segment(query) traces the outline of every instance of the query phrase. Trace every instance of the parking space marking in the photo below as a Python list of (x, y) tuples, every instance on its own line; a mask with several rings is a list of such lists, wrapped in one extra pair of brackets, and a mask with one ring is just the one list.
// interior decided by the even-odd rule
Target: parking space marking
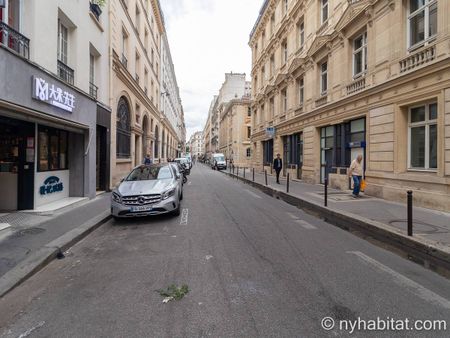
[(403, 275), (395, 271), (361, 252), (357, 251), (347, 251), (347, 253), (355, 255), (367, 263), (380, 270), (390, 275), (395, 283), (402, 287), (407, 287), (411, 289), (412, 293), (429, 302), (438, 305), (447, 309), (450, 309), (450, 301), (417, 283)]
[(255, 193), (249, 190), (245, 189), (242, 189), (254, 197), (260, 199), (262, 199), (262, 197), (261, 197)]
[(180, 223), (180, 225), (187, 225), (188, 221), (188, 217), (189, 211), (187, 208), (184, 208), (182, 211)]
[(311, 230), (317, 229), (318, 228), (313, 225), (309, 223), (304, 220), (297, 219), (296, 221), (295, 219), (295, 222), (302, 226), (302, 227), (306, 229)]

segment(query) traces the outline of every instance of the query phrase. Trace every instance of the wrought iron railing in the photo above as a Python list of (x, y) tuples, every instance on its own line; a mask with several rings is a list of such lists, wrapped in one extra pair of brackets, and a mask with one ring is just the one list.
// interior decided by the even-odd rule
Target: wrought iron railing
[(74, 84), (74, 70), (69, 67), (64, 63), (62, 61), (58, 60), (57, 63), (57, 68), (58, 76), (64, 81), (72, 85)]
[(400, 71), (401, 73), (409, 70), (431, 61), (436, 58), (436, 47), (437, 46), (433, 45), (422, 49), (412, 54), (405, 58), (400, 61)]
[(30, 40), (3, 22), (0, 22), (0, 43), (5, 46), (14, 51), (23, 57), (29, 59), (29, 48)]
[(91, 82), (88, 84), (90, 85), (89, 89), (90, 95), (96, 99), (97, 99), (98, 93), (98, 87), (94, 84)]

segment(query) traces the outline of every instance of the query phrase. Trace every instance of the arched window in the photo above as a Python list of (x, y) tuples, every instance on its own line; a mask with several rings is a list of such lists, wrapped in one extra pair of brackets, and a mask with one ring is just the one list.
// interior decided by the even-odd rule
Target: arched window
[(116, 152), (117, 158), (130, 158), (130, 145), (131, 131), (130, 114), (128, 101), (125, 97), (121, 97), (118, 104), (117, 113), (117, 118), (116, 129), (117, 133), (116, 138)]

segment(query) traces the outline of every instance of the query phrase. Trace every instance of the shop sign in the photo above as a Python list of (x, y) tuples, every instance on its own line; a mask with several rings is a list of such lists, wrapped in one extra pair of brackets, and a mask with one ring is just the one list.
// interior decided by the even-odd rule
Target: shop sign
[(32, 97), (37, 100), (45, 102), (50, 105), (57, 107), (69, 112), (72, 112), (75, 107), (75, 96), (72, 94), (62, 89), (53, 83), (49, 83), (45, 80), (41, 78), (33, 76), (32, 78), (33, 84), (33, 90)]
[(42, 195), (47, 195), (58, 192), (62, 192), (64, 188), (63, 184), (58, 177), (54, 176), (50, 176), (45, 180), (43, 185), (41, 186), (39, 191), (41, 196)]
[(273, 138), (275, 135), (275, 127), (267, 127), (266, 130), (266, 136), (270, 138)]

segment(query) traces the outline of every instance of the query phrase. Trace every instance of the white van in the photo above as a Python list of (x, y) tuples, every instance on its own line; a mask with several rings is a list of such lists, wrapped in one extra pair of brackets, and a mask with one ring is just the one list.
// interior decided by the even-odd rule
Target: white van
[(225, 170), (227, 169), (227, 165), (225, 159), (225, 157), (223, 153), (216, 153), (212, 155), (210, 164), (212, 169), (219, 170), (223, 169)]

